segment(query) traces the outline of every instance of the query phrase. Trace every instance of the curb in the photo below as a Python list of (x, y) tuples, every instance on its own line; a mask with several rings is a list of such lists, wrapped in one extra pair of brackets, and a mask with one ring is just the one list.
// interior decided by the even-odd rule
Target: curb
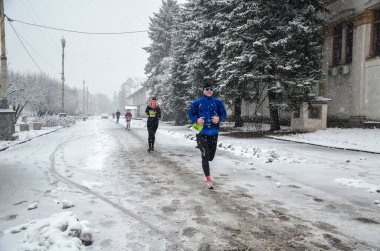
[(7, 147), (0, 148), (0, 152), (4, 151), (11, 147), (11, 146), (18, 145), (25, 143), (39, 137), (44, 136), (48, 134), (52, 133), (64, 128), (65, 127), (61, 127), (59, 128), (58, 128), (49, 132), (38, 135), (32, 138), (27, 139), (19, 142), (18, 143), (6, 146)]
[(278, 138), (271, 136), (264, 136), (264, 138), (266, 138), (283, 141), (296, 143), (300, 144), (304, 144), (316, 146), (328, 148), (341, 150), (352, 151), (365, 153), (376, 154), (380, 154), (380, 152), (376, 152), (364, 150), (356, 149), (347, 148), (339, 147), (329, 146), (317, 144), (311, 143), (306, 142), (296, 141), (285, 139)]

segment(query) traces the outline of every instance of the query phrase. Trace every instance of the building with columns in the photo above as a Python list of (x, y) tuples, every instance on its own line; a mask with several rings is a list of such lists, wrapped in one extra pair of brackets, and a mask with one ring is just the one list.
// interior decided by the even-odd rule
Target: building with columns
[(329, 11), (328, 16), (329, 24), (325, 31), (323, 67), (326, 75), (325, 80), (319, 87), (320, 95), (333, 99), (329, 103), (328, 116), (330, 120), (345, 120), (359, 124), (364, 121), (373, 120), (380, 121), (380, 0), (331, 0), (326, 2), (326, 6)]

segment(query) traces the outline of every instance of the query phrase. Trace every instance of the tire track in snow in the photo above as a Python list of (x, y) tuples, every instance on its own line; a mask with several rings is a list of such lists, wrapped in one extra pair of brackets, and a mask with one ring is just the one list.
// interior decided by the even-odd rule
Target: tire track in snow
[(74, 139), (70, 139), (58, 145), (49, 157), (50, 163), (50, 171), (53, 176), (58, 180), (68, 185), (75, 187), (80, 190), (87, 194), (91, 194), (104, 202), (119, 210), (123, 213), (127, 215), (151, 230), (153, 232), (161, 236), (170, 242), (173, 247), (178, 248), (183, 248), (177, 241), (177, 240), (150, 223), (137, 214), (130, 210), (125, 208), (105, 197), (75, 182), (58, 173), (55, 167), (55, 156), (58, 151), (64, 147), (67, 143), (82, 139), (83, 138), (92, 136), (94, 135), (88, 135), (84, 136), (78, 137)]
[[(275, 213), (277, 210), (263, 210), (263, 208), (276, 209), (255, 200), (253, 201), (256, 206), (252, 212), (247, 212), (247, 208), (242, 200), (233, 196), (222, 188), (218, 188), (218, 192), (212, 192), (206, 191), (200, 192), (202, 196), (214, 202), (224, 212), (232, 215), (239, 220), (242, 231), (247, 235), (241, 238), (243, 239), (224, 237), (231, 240), (235, 247), (243, 249), (250, 249), (254, 244), (256, 249), (274, 248), (275, 247), (282, 249), (293, 249), (295, 244), (299, 249), (316, 249), (320, 245), (326, 245), (330, 248), (337, 248), (325, 238), (319, 239), (309, 232), (323, 233), (334, 236), (337, 240), (342, 242), (341, 246), (338, 250), (350, 250), (363, 247), (350, 237), (341, 232), (336, 232), (316, 226), (313, 222), (285, 212)], [(186, 171), (179, 162), (162, 155), (160, 150), (158, 150), (159, 158), (157, 162), (165, 163), (161, 166), (171, 166), (171, 171), (175, 171), (179, 175), (193, 181), (187, 181), (195, 187), (199, 187), (196, 181), (200, 178), (196, 173)], [(128, 134), (137, 140), (145, 143), (145, 139), (135, 131), (132, 131)], [(304, 239), (300, 238), (303, 236), (307, 237)], [(126, 145), (124, 141), (121, 144)], [(274, 219), (279, 221), (278, 223)]]

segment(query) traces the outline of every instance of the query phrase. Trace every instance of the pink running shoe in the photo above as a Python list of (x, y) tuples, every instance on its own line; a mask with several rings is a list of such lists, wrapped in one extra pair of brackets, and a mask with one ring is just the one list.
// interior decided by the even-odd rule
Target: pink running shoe
[(211, 176), (207, 176), (206, 179), (206, 185), (208, 189), (213, 189), (212, 182), (212, 177)]

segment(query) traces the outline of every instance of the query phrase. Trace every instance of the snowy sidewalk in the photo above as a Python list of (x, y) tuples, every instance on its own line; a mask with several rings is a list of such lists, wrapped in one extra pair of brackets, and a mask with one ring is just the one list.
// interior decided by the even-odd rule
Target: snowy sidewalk
[(48, 134), (63, 128), (62, 126), (59, 126), (55, 127), (44, 127), (40, 130), (35, 130), (25, 131), (19, 132), (21, 131), (16, 131), (15, 136), (19, 136), (17, 137), (19, 138), (13, 141), (1, 141), (0, 139), (0, 152), (5, 150), (14, 145), (21, 144), (29, 141), (35, 138)]
[(363, 129), (357, 128), (349, 129), (333, 128), (329, 128), (326, 130), (321, 130), (311, 133), (298, 134), (282, 136), (269, 136), (269, 138), (309, 144), (314, 145), (341, 149), (350, 150), (380, 154), (380, 129)]

